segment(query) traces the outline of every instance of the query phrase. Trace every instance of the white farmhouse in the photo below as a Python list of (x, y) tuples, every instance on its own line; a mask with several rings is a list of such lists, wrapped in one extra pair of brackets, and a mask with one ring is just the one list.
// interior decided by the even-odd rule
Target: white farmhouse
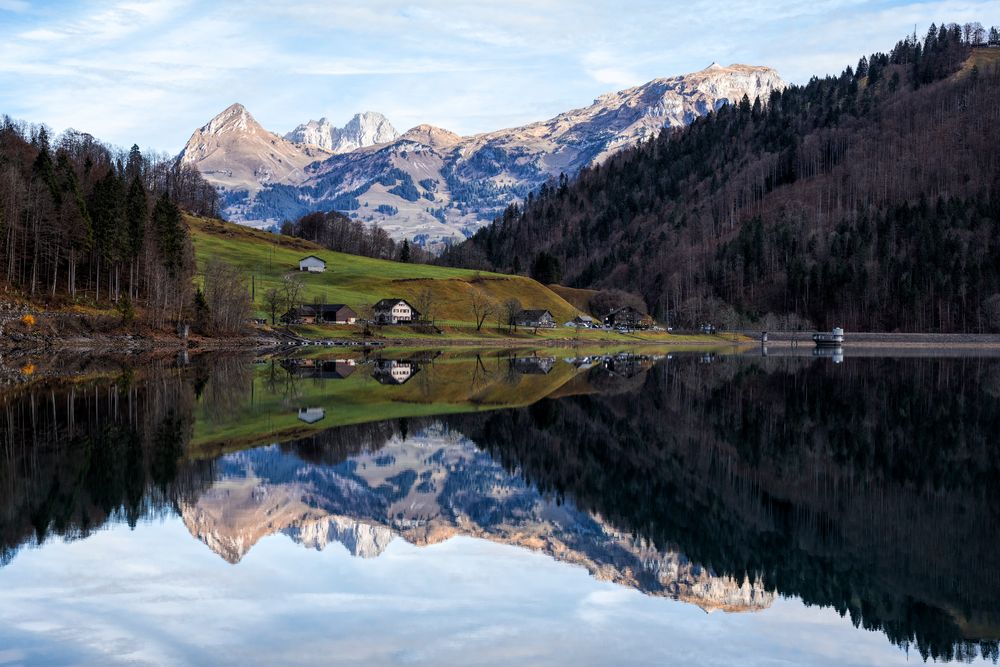
[(318, 272), (325, 272), (326, 268), (326, 262), (320, 258), (314, 255), (310, 255), (299, 260), (299, 271)]
[(396, 324), (402, 322), (409, 322), (420, 319), (420, 313), (413, 306), (403, 299), (393, 298), (380, 300), (374, 307), (374, 319), (379, 324)]

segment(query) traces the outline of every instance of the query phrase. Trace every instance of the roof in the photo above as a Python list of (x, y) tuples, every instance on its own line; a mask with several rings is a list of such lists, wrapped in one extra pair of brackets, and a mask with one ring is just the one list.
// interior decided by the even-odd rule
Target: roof
[(408, 306), (413, 310), (416, 310), (412, 305), (404, 299), (400, 298), (385, 298), (387, 299), (382, 299), (375, 304), (373, 308), (377, 309), (390, 308), (400, 302), (404, 303)]
[(522, 310), (518, 315), (518, 317), (521, 317), (533, 319), (537, 319), (542, 317), (547, 314), (551, 317), (551, 312), (546, 309), (533, 309), (529, 310)]
[(594, 318), (588, 315), (579, 315), (574, 318), (574, 320), (587, 321), (592, 321), (595, 319)]
[(337, 311), (347, 308), (354, 312), (352, 308), (346, 304), (302, 304), (289, 310), (286, 314), (291, 313), (296, 314), (300, 313), (307, 314), (315, 314), (321, 310), (324, 312)]
[(327, 262), (321, 258), (317, 256), (313, 255), (309, 255), (299, 259), (298, 261), (301, 262), (311, 258), (319, 261), (325, 264)]
[(641, 319), (647, 318), (652, 319), (648, 314), (644, 313), (632, 306), (626, 304), (626, 306), (610, 311), (605, 317), (606, 320), (617, 316), (634, 317)]

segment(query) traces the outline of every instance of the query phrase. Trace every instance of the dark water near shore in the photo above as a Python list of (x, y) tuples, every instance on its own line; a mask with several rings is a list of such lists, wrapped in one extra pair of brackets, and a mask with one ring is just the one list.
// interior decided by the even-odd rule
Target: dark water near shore
[(323, 662), (380, 664), (900, 664), (927, 660), (997, 663), (1000, 634), (1000, 358), (919, 353), (812, 356), (811, 350), (763, 358), (755, 351), (737, 354), (690, 352), (595, 355), (566, 352), (414, 352), (379, 358), (213, 356), (135, 367), (108, 360), (91, 379), (41, 382), (0, 393), (0, 664), (279, 664)]

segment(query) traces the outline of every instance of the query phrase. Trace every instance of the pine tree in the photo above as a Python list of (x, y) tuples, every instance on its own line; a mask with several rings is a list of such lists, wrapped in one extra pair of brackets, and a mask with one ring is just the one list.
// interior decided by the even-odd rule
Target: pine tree
[(167, 195), (163, 193), (154, 207), (152, 215), (152, 226), (156, 235), (157, 246), (160, 252), (160, 260), (171, 278), (175, 277), (181, 267), (183, 258), (184, 232), (181, 213), (177, 206), (169, 199)]
[(410, 262), (411, 258), (411, 251), (408, 239), (404, 239), (401, 248), (399, 257), (399, 261), (406, 263)]
[(129, 287), (130, 295), (133, 299), (136, 294), (135, 284), (138, 272), (138, 259), (142, 251), (148, 214), (148, 208), (146, 191), (138, 175), (134, 176), (126, 196), (125, 209), (125, 218), (127, 226), (128, 254), (129, 266)]
[[(66, 280), (67, 290), (72, 297), (76, 295), (76, 273), (78, 262), (91, 249), (93, 242), (93, 227), (75, 171), (67, 155), (62, 151), (58, 157), (57, 172), (61, 202), (59, 230), (66, 248), (67, 273)], [(53, 296), (55, 291), (58, 271), (53, 275)]]
[(862, 56), (858, 63), (856, 73), (856, 77), (858, 80), (866, 78), (868, 76), (869, 68), (868, 59), (864, 56)]

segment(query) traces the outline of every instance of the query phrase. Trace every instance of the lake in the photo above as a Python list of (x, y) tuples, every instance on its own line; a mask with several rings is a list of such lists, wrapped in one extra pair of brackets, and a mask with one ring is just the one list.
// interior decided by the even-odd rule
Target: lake
[(309, 351), (280, 355), (211, 354), (139, 363), (121, 358), (60, 360), (67, 377), (42, 379), (0, 391), (0, 664), (500, 664), (889, 665), (941, 661), (997, 663), (1000, 634), (1000, 441), (1000, 357), (925, 351), (847, 350), (846, 354), (749, 350)]

